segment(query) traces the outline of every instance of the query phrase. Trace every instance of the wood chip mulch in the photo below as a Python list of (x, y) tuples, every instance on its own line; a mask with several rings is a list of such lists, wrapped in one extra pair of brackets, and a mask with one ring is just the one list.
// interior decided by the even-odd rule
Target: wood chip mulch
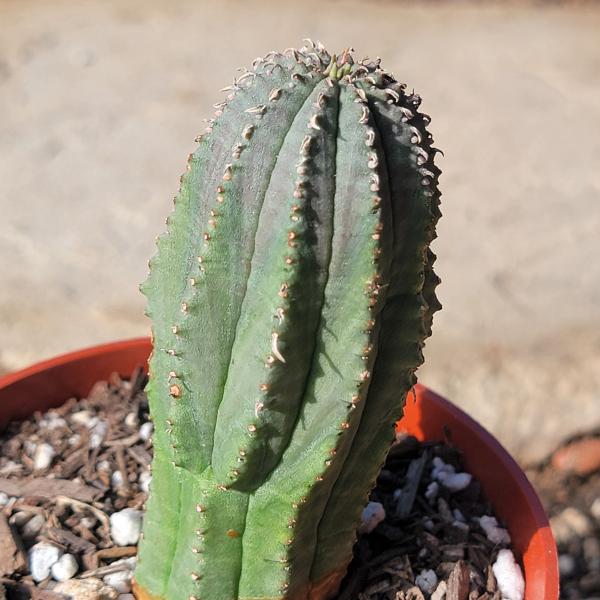
[[(59, 408), (35, 415), (23, 422), (10, 424), (0, 437), (0, 565), (0, 587), (4, 584), (8, 599), (62, 600), (62, 596), (52, 592), (55, 582), (50, 577), (35, 584), (28, 570), (27, 551), (35, 544), (44, 540), (75, 556), (80, 569), (74, 578), (102, 577), (111, 572), (111, 562), (136, 555), (137, 546), (117, 547), (110, 537), (109, 516), (125, 508), (141, 509), (146, 498), (152, 452), (147, 399), (143, 391), (147, 377), (138, 369), (128, 381), (113, 375), (107, 382), (99, 382), (84, 400), (71, 399)], [(481, 495), (479, 484), (474, 480), (465, 489), (452, 493), (441, 485), (434, 497), (424, 495), (432, 482), (432, 461), (436, 457), (462, 471), (460, 453), (445, 444), (422, 443), (406, 436), (394, 445), (370, 499), (383, 505), (386, 517), (372, 532), (360, 535), (352, 564), (337, 600), (502, 600), (491, 568), (502, 545), (492, 543), (479, 525), (479, 517), (494, 514)], [(36, 452), (44, 443), (51, 447), (52, 460), (46, 468), (36, 469)], [(435, 580), (428, 590), (422, 583), (423, 572), (433, 571)]]
[[(64, 599), (48, 590), (55, 584), (50, 578), (37, 584), (30, 577), (27, 562), (27, 550), (37, 542), (47, 541), (76, 557), (79, 567), (78, 578), (101, 577), (110, 571), (110, 563), (117, 559), (137, 555), (137, 546), (123, 547), (115, 546), (110, 536), (109, 518), (112, 513), (126, 508), (141, 509), (145, 501), (152, 451), (149, 435), (140, 438), (140, 425), (149, 421), (147, 400), (143, 390), (147, 378), (141, 370), (136, 370), (129, 381), (124, 381), (114, 374), (109, 381), (97, 383), (85, 399), (70, 399), (60, 407), (42, 414), (37, 413), (23, 422), (10, 424), (0, 438), (0, 523), (0, 582), (6, 589), (9, 598)], [(45, 444), (51, 448), (52, 461), (47, 468), (36, 469), (36, 450)]]
[[(501, 600), (502, 596), (492, 570), (492, 566), (500, 549), (508, 546), (495, 544), (488, 539), (479, 524), (479, 517), (493, 515), (492, 509), (482, 497), (479, 483), (474, 480), (464, 490), (452, 493), (440, 485), (437, 495), (429, 500), (424, 494), (432, 482), (432, 461), (436, 456), (462, 472), (460, 452), (444, 443), (420, 443), (414, 437), (406, 436), (393, 446), (370, 499), (381, 504), (385, 507), (385, 519), (370, 534), (361, 536), (355, 548), (355, 557), (338, 600), (438, 600)], [(429, 569), (434, 572), (436, 581), (430, 593), (417, 585), (418, 576)]]

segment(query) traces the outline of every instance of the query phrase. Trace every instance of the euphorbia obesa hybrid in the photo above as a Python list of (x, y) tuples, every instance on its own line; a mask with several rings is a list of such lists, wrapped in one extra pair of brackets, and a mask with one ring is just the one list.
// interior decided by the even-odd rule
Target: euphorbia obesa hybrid
[(338, 58), (311, 41), (303, 49), (269, 53), (235, 81), (189, 161), (174, 208), (143, 287), (153, 325), (154, 349), (150, 363), (149, 401), (155, 425), (153, 474), (136, 577), (139, 594), (164, 600), (307, 599), (333, 596), (349, 563), (362, 510), (394, 436), (394, 427), (422, 359), (422, 348), (439, 304), (435, 296), (434, 256), (429, 249), (439, 214), (438, 175), (426, 115), (417, 111), (421, 100), (372, 61), (355, 62), (347, 50)]

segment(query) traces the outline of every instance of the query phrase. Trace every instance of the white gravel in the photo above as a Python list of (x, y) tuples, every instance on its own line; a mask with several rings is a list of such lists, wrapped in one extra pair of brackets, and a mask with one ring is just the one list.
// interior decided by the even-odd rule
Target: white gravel
[(453, 515), (455, 520), (464, 523), (466, 523), (466, 519), (462, 512), (457, 508), (455, 508), (452, 512)]
[(83, 410), (72, 414), (70, 417), (71, 421), (79, 425), (85, 426), (89, 429), (93, 428), (98, 422), (98, 418), (94, 416), (87, 410)]
[(130, 428), (137, 428), (138, 426), (138, 417), (136, 413), (135, 412), (132, 412), (128, 413), (125, 419), (125, 425)]
[(56, 454), (54, 448), (50, 445), (46, 443), (41, 443), (36, 446), (33, 456), (33, 470), (45, 470), (51, 465), (52, 461)]
[(78, 571), (78, 564), (74, 556), (70, 554), (64, 554), (59, 560), (52, 565), (51, 572), (53, 579), (60, 582), (71, 579)]
[(499, 589), (502, 595), (503, 600), (523, 600), (525, 585), (523, 576), (519, 565), (517, 564), (511, 551), (507, 549), (503, 549), (499, 551), (496, 562), (492, 565), (493, 573), (496, 578)]
[(362, 521), (358, 531), (361, 533), (369, 533), (375, 529), (375, 527), (385, 519), (385, 510), (382, 504), (378, 502), (369, 502), (362, 512)]
[(495, 517), (489, 516), (483, 516), (479, 518), (479, 523), (481, 527), (490, 541), (495, 544), (505, 544), (507, 545), (511, 543), (511, 539), (507, 530), (499, 526), (499, 525)]
[(451, 492), (458, 492), (468, 487), (472, 480), (472, 475), (464, 472), (456, 473), (455, 469), (452, 465), (445, 463), (440, 457), (434, 457), (432, 463), (433, 465), (431, 474), (433, 479), (437, 481)]
[(415, 583), (425, 594), (429, 595), (433, 593), (436, 588), (438, 583), (438, 579), (435, 572), (430, 569), (426, 570), (422, 570), (420, 574), (415, 578)]
[(118, 470), (111, 473), (111, 484), (112, 488), (116, 490), (117, 489), (122, 487), (124, 482), (123, 473), (122, 475), (121, 471)]
[(94, 449), (99, 447), (104, 439), (108, 431), (109, 426), (106, 421), (100, 421), (92, 427), (91, 432), (89, 444), (90, 448)]
[(431, 500), (435, 499), (437, 496), (439, 492), (439, 485), (437, 481), (432, 481), (428, 485), (424, 495), (426, 499)]
[(147, 421), (140, 426), (139, 431), (139, 435), (142, 440), (147, 441), (151, 438), (153, 431), (153, 426), (152, 422), (148, 421)]
[(141, 490), (146, 493), (149, 493), (149, 488), (152, 478), (150, 471), (143, 471), (139, 477), (139, 486)]
[(132, 575), (131, 571), (124, 570), (108, 574), (103, 579), (104, 583), (108, 585), (114, 589), (118, 592), (122, 594), (131, 592), (131, 583)]
[(28, 553), (29, 567), (33, 580), (39, 582), (47, 578), (50, 574), (51, 567), (60, 559), (62, 552), (58, 547), (46, 542), (39, 542), (30, 548)]
[(67, 425), (65, 419), (52, 412), (48, 412), (44, 418), (40, 422), (40, 427), (45, 428), (51, 430), (58, 428), (66, 427)]
[(118, 546), (136, 545), (140, 536), (142, 524), (143, 511), (127, 508), (114, 513), (110, 517), (110, 533), (114, 543)]
[(82, 437), (78, 434), (72, 434), (68, 439), (68, 445), (72, 447), (80, 443)]

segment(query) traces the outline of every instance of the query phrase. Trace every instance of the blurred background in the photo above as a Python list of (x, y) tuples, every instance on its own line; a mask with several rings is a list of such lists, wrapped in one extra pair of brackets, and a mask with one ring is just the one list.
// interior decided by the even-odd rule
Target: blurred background
[(9, 371), (46, 357), (99, 342), (147, 334), (149, 326), (137, 286), (144, 278), (156, 235), (161, 232), (194, 139), (239, 66), (249, 66), (253, 57), (302, 43), (302, 38), (320, 39), (334, 52), (353, 45), (358, 56), (383, 57), (383, 65), (424, 97), (422, 109), (433, 116), (431, 130), (445, 157), (440, 156), (443, 214), (435, 247), (442, 284), (438, 292), (445, 309), (438, 314), (419, 379), (464, 407), (500, 438), (524, 465), (539, 461), (564, 438), (600, 425), (600, 5), (588, 4), (521, 4), (361, 2), (292, 2), (123, 0), (0, 0), (0, 370)]

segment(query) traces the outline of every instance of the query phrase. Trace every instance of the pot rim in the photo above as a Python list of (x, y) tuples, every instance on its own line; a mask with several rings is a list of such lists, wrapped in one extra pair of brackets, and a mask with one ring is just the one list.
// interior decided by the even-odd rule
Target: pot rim
[[(546, 514), (536, 493), (523, 471), (502, 445), (476, 421), (452, 403), (420, 384), (416, 384), (414, 394), (408, 394), (403, 418), (397, 424), (398, 431), (406, 431), (420, 439), (444, 439), (453, 443), (464, 453), (465, 466), (480, 482), (488, 498), (492, 498), (495, 513), (506, 522), (512, 537), (514, 549), (522, 555), (526, 584), (526, 600), (554, 600), (558, 598), (559, 581), (557, 551)], [(152, 348), (150, 338), (143, 337), (102, 344), (62, 354), (0, 377), (0, 430), (10, 420), (23, 418), (37, 410), (45, 410), (59, 405), (70, 397), (87, 395), (93, 384), (117, 370), (122, 375), (129, 375), (136, 366), (145, 366)], [(466, 452), (467, 447), (474, 451)]]

